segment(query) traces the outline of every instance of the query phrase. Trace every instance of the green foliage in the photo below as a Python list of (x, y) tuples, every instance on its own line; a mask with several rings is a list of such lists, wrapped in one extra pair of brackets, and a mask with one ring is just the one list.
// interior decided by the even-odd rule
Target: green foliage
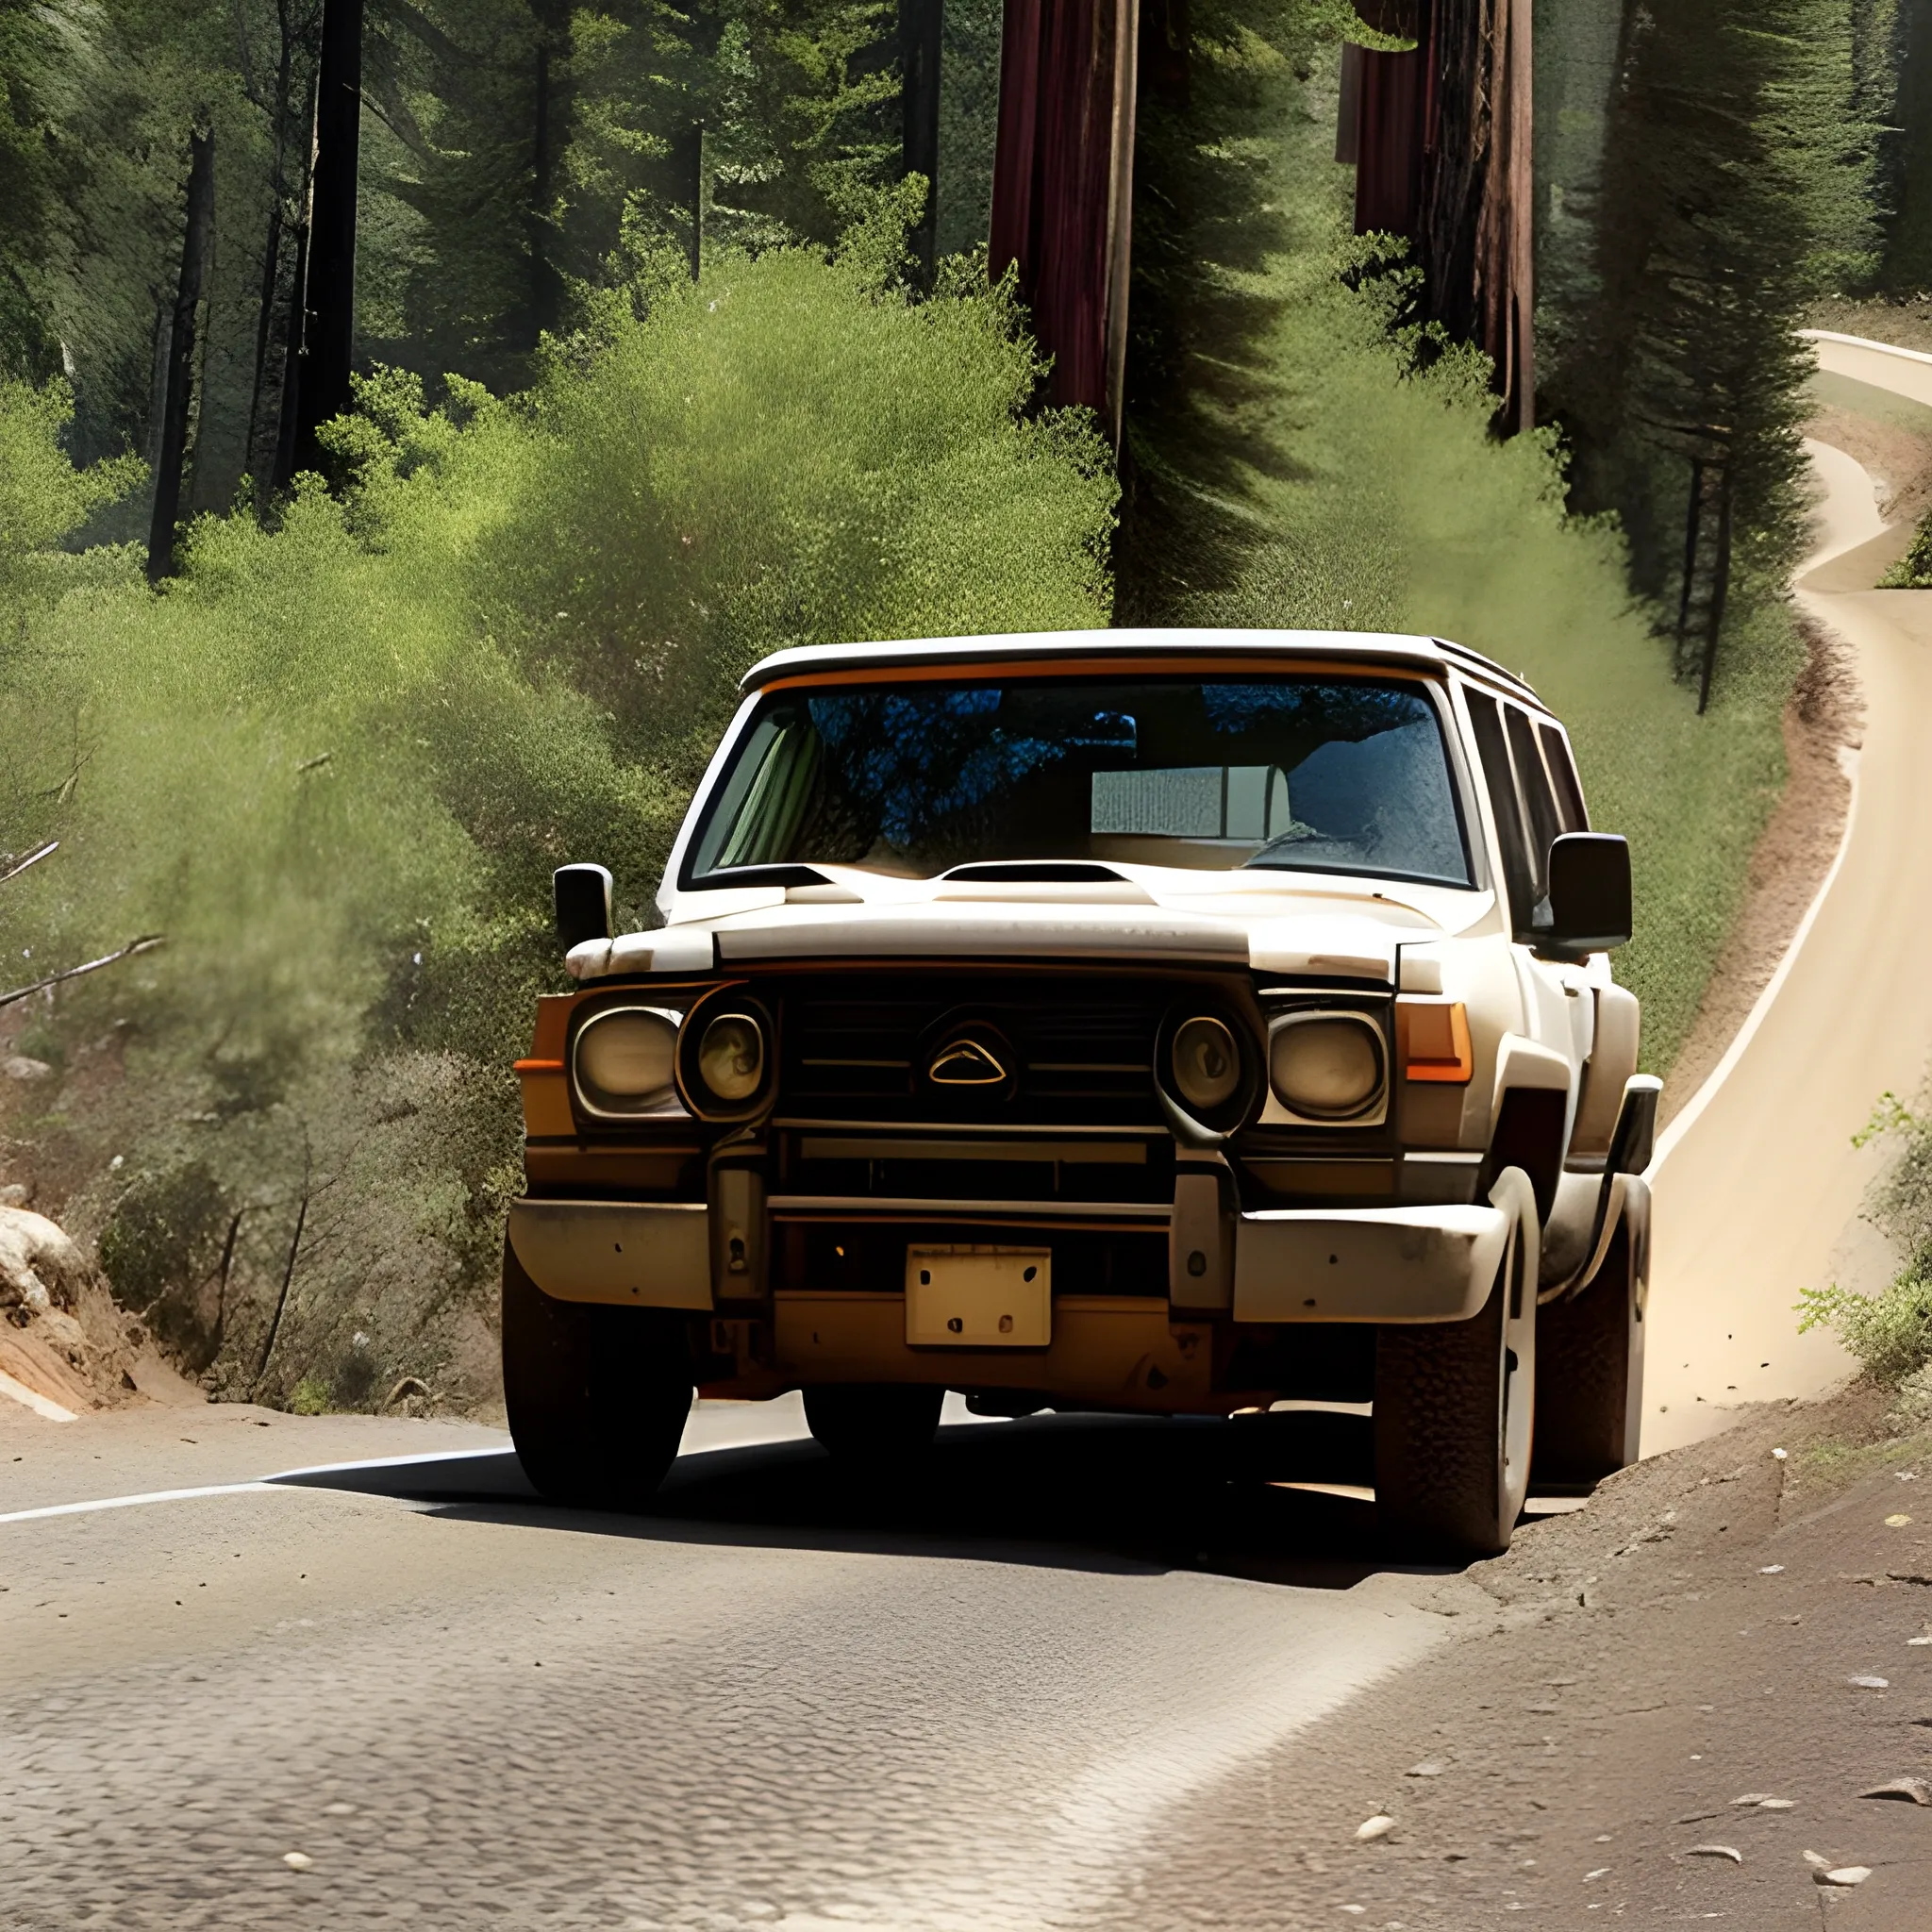
[(1932, 1364), (1932, 1116), (1915, 1113), (1890, 1091), (1881, 1096), (1867, 1125), (1853, 1137), (1856, 1147), (1894, 1136), (1901, 1143), (1896, 1160), (1877, 1191), (1872, 1212), (1876, 1225), (1904, 1247), (1910, 1258), (1890, 1286), (1874, 1297), (1832, 1286), (1803, 1291), (1797, 1308), (1801, 1334), (1820, 1325), (1832, 1328), (1873, 1380), (1896, 1387)]
[[(0, 941), (62, 962), (159, 929), (165, 948), (67, 989), (42, 1022), (59, 1036), (67, 1082), (33, 1132), (94, 1178), (65, 1210), (78, 1233), (101, 1232), (127, 1293), (207, 1281), (209, 1229), (237, 1216), (219, 1375), (248, 1389), (284, 1276), (290, 1292), (264, 1393), (325, 1362), (336, 1397), (462, 1357), (519, 1177), (512, 1060), (526, 1040), (532, 995), (560, 984), (549, 925), (549, 870), (590, 855), (615, 865), (625, 922), (645, 924), (650, 891), (739, 668), (772, 647), (856, 637), (1105, 624), (1112, 483), (1103, 446), (1084, 421), (1025, 415), (1038, 361), (1004, 292), (960, 288), (921, 306), (882, 291), (862, 262), (783, 250), (722, 264), (700, 286), (606, 303), (598, 340), (574, 341), (514, 405), (461, 384), (433, 411), (417, 377), (391, 372), (362, 386), (363, 415), (330, 431), (347, 501), (306, 479), (272, 533), (242, 518), (196, 523), (180, 576), (154, 594), (125, 561), (31, 616), (27, 649), (0, 663), (11, 756), (0, 765), (0, 843), (58, 835), (63, 848), (0, 898)], [(352, 1331), (368, 1335), (363, 1383), (345, 1378)], [(190, 1227), (183, 1198), (217, 1203)]]
[(1932, 589), (1932, 513), (1928, 513), (1921, 522), (1907, 554), (1880, 578), (1876, 589)]
[(1351, 174), (1329, 159), (1334, 61), (1320, 11), (1288, 4), (1260, 18), (1250, 6), (1226, 4), (1194, 10), (1195, 57), (1186, 96), (1143, 98), (1141, 205), (1156, 211), (1139, 233), (1122, 604), (1127, 621), (1405, 630), (1456, 638), (1527, 676), (1571, 726), (1596, 824), (1632, 840), (1639, 938), (1617, 957), (1619, 974), (1644, 1001), (1645, 1064), (1665, 1069), (1689, 1028), (1743, 887), (1749, 853), (1784, 776), (1779, 715), (1801, 655), (1781, 606), (1747, 607), (1736, 619), (1713, 711), (1701, 720), (1627, 587), (1624, 549), (1611, 523), (1566, 515), (1561, 448), (1547, 431), (1496, 442), (1487, 364), (1412, 323), (1416, 274), (1396, 243), (1348, 234)]
[[(100, 508), (118, 500), (143, 480), (144, 466), (131, 457), (77, 471), (62, 446), (73, 414), (72, 390), (58, 378), (41, 387), (0, 376), (0, 621), (12, 609), (19, 614), (61, 580), (60, 565), (47, 554)], [(0, 629), (0, 662), (7, 648), (6, 633)]]
[[(672, 289), (578, 380), (552, 378), (534, 398), (536, 468), (503, 540), (491, 625), (531, 659), (561, 668), (614, 714), (622, 741), (657, 757), (687, 743), (678, 769), (709, 751), (737, 675), (763, 652), (795, 641), (1091, 625), (1109, 602), (1104, 545), (1115, 489), (1105, 446), (1083, 421), (1024, 415), (1040, 366), (1006, 291), (946, 294), (919, 305), (867, 291), (868, 265), (860, 250), (830, 270), (804, 252), (783, 252), (722, 269), (696, 289)], [(824, 300), (828, 280), (845, 299)]]
[(1835, 1286), (1803, 1290), (1797, 1307), (1800, 1334), (1821, 1326), (1832, 1328), (1872, 1380), (1895, 1387), (1932, 1360), (1932, 1281), (1915, 1271), (1906, 1271), (1876, 1296), (1868, 1296)]
[(312, 1416), (327, 1412), (331, 1405), (331, 1390), (328, 1381), (313, 1374), (302, 1376), (291, 1393), (288, 1404), (289, 1410), (296, 1415)]

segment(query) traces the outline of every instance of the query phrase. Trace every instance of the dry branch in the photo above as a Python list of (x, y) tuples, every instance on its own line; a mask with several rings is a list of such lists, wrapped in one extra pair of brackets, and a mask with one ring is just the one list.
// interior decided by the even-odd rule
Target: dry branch
[(49, 976), (32, 984), (0, 994), (0, 1008), (12, 1004), (68, 980), (87, 974), (122, 960), (154, 949), (165, 943), (165, 935), (150, 935), (141, 937), (114, 952)]
[(51, 841), (0, 873), (0, 884), (5, 884), (23, 874), (32, 866), (58, 850), (58, 841)]

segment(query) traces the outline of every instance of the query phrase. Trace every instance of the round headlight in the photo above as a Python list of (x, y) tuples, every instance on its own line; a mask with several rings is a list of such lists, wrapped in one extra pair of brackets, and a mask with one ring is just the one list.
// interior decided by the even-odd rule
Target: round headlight
[(750, 1100), (759, 1089), (764, 1068), (763, 1032), (756, 1020), (742, 1013), (724, 1013), (711, 1020), (703, 1033), (697, 1056), (697, 1070), (704, 1086), (718, 1099), (733, 1106)]
[(678, 1016), (651, 1009), (624, 1008), (592, 1016), (577, 1034), (574, 1060), (579, 1094), (592, 1108), (631, 1112), (672, 1092)]
[(1225, 1105), (1235, 1095), (1241, 1080), (1241, 1057), (1231, 1031), (1221, 1020), (1199, 1015), (1183, 1023), (1174, 1033), (1173, 1050), (1174, 1081), (1180, 1097), (1197, 1110), (1210, 1111)]
[(1310, 1120), (1346, 1120), (1368, 1110), (1382, 1091), (1384, 1060), (1381, 1037), (1370, 1021), (1354, 1015), (1327, 1014), (1291, 1019), (1275, 1030), (1270, 1051), (1270, 1082), (1276, 1096), (1289, 1110)]

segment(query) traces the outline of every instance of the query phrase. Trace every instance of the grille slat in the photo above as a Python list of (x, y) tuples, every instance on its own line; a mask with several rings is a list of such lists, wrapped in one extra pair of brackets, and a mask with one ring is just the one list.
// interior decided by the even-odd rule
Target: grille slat
[[(784, 991), (780, 1108), (827, 1118), (985, 1121), (991, 1116), (1033, 1124), (1158, 1124), (1152, 1077), (1153, 1046), (1166, 995), (1160, 989), (1095, 991), (1091, 984), (1011, 976), (935, 979), (908, 999), (904, 979), (847, 974), (833, 985), (795, 983)], [(1016, 1063), (1012, 1088), (996, 1101), (968, 1090), (949, 1091), (920, 1079), (925, 1057), (958, 1024), (978, 1023), (1006, 1041)]]

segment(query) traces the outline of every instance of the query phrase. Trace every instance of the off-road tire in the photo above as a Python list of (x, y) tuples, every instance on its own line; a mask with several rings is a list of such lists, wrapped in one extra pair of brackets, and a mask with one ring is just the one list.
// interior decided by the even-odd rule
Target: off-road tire
[(503, 1274), (502, 1345), (504, 1386), (510, 1432), (523, 1468), (544, 1499), (561, 1505), (629, 1512), (644, 1508), (676, 1456), (693, 1391), (684, 1318), (672, 1311), (563, 1302), (541, 1292), (506, 1242)]
[(853, 1384), (808, 1387), (803, 1391), (806, 1416), (812, 1437), (837, 1459), (855, 1465), (871, 1464), (884, 1468), (929, 1450), (936, 1436), (945, 1392), (942, 1388), (921, 1385)]
[(1538, 1421), (1534, 1476), (1539, 1489), (1577, 1490), (1593, 1484), (1637, 1459), (1641, 1423), (1645, 1325), (1640, 1263), (1641, 1237), (1627, 1215), (1620, 1224), (1595, 1277), (1578, 1296), (1550, 1303), (1540, 1309), (1537, 1357)]
[(1493, 1556), (1507, 1548), (1527, 1491), (1536, 1374), (1539, 1225), (1531, 1185), (1519, 1168), (1500, 1176), (1490, 1197), (1508, 1217), (1507, 1238), (1491, 1293), (1475, 1317), (1453, 1324), (1388, 1324), (1378, 1329), (1374, 1418), (1377, 1516), (1384, 1533), (1406, 1547), (1456, 1557)]

